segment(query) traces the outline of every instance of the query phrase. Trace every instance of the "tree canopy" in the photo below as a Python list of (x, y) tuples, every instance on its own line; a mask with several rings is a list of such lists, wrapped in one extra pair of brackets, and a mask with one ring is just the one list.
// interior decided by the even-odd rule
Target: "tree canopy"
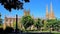
[(48, 24), (47, 22), (47, 27), (55, 29), (55, 30), (60, 28), (60, 20), (54, 19), (52, 20), (47, 20)]
[(31, 2), (28, 0), (0, 0), (1, 5), (4, 5), (4, 8), (10, 11), (10, 13), (12, 8), (15, 9), (23, 9), (23, 6), (24, 2), (23, 1), (27, 2)]
[(26, 28), (34, 24), (34, 21), (31, 16), (23, 16), (22, 18), (22, 22), (21, 22), (24, 26)]

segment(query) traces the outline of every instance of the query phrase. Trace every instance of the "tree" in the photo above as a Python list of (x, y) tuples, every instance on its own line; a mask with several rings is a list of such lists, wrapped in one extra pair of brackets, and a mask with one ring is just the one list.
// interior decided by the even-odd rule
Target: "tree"
[(53, 28), (54, 30), (58, 30), (59, 26), (60, 28), (59, 24), (60, 26), (60, 21), (56, 19), (51, 19), (53, 20), (47, 20), (48, 24), (47, 22), (47, 27), (49, 28)]
[(43, 25), (40, 18), (38, 18), (34, 25), (36, 26), (39, 31), (40, 29)]
[(48, 24), (47, 22), (47, 27), (50, 28), (54, 28), (53, 24), (54, 25), (55, 22), (56, 24), (56, 20), (55, 19), (54, 19), (47, 20)]
[[(29, 0), (22, 0), (22, 1), (16, 0), (0, 0), (1, 5), (4, 5), (4, 8), (8, 10), (9, 10), (10, 13), (12, 8), (16, 10), (17, 9), (23, 9), (23, 5), (25, 3), (23, 1), (27, 2), (29, 2)], [(18, 28), (17, 24), (18, 20), (18, 15), (16, 15), (16, 34), (17, 32), (17, 28)]]
[(23, 9), (23, 6), (24, 2), (23, 1), (28, 2), (30, 1), (28, 0), (22, 0), (22, 1), (21, 3), (21, 0), (20, 1), (18, 0), (0, 0), (1, 5), (4, 5), (4, 8), (10, 11), (10, 13), (12, 8), (15, 9)]
[(34, 24), (34, 21), (31, 16), (23, 16), (21, 22), (24, 26), (25, 28), (25, 29), (30, 26)]
[(4, 26), (3, 25), (3, 21), (1, 17), (1, 12), (0, 15), (0, 27)]
[(57, 32), (60, 28), (60, 21), (58, 19), (56, 23), (54, 23), (54, 28)]
[(5, 30), (5, 33), (10, 33), (14, 31), (15, 30), (11, 27), (7, 26)]
[(16, 22), (13, 23), (13, 28), (16, 29)]
[(3, 23), (2, 18), (0, 18), (0, 25), (4, 24)]

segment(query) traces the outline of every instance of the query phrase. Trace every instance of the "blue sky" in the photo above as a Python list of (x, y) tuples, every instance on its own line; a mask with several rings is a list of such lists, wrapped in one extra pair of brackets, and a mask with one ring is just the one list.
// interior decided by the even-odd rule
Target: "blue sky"
[[(45, 17), (46, 13), (46, 5), (48, 5), (48, 11), (50, 11), (50, 3), (52, 2), (54, 14), (55, 14), (55, 17), (60, 18), (60, 14), (59, 16), (60, 10), (60, 0), (30, 0), (30, 3), (25, 3), (23, 7), (25, 8), (23, 9), (29, 10), (30, 8), (30, 14), (32, 15), (33, 13), (33, 16), (37, 18), (38, 17)], [(11, 13), (3, 7), (4, 6), (0, 4), (0, 11), (2, 15), (3, 20), (5, 16), (5, 15), (10, 16), (16, 16), (14, 15), (18, 14), (18, 16), (23, 16), (23, 10), (14, 10), (13, 8)]]

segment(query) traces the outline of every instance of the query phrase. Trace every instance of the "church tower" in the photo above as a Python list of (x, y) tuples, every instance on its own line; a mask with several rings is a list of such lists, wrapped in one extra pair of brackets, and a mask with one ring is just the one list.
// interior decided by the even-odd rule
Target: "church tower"
[(46, 5), (46, 19), (55, 19), (55, 18), (52, 6), (52, 1), (50, 4), (50, 13), (48, 13), (48, 5)]
[(25, 10), (24, 8), (24, 16), (26, 16), (30, 15), (30, 8), (29, 10)]
[(48, 5), (46, 5), (46, 19), (50, 18), (49, 17), (48, 9)]
[(52, 6), (52, 1), (50, 4), (50, 10), (49, 19), (55, 19), (55, 18)]

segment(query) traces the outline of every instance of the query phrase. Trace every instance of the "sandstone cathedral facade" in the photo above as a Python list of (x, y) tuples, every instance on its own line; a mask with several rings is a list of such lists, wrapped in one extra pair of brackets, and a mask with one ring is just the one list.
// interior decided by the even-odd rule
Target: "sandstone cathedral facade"
[[(15, 22), (16, 24), (16, 16), (15, 18), (13, 17), (9, 17), (5, 16), (3, 27), (4, 30), (6, 27), (6, 26), (13, 27), (14, 25)], [(30, 15), (30, 10), (25, 10), (24, 8), (24, 15), (22, 16), (26, 16)], [(20, 23), (22, 17), (20, 18), (19, 16), (18, 19), (18, 23), (20, 27), (22, 27), (21, 23)]]
[[(5, 16), (3, 27), (5, 30), (6, 26), (8, 26), (13, 27), (13, 23), (16, 22), (16, 18), (8, 17)], [(48, 4), (46, 7), (46, 19), (55, 19), (55, 17), (52, 6), (52, 3), (50, 3), (50, 14), (48, 11)], [(30, 15), (30, 10), (26, 11), (28, 10), (24, 10), (24, 15), (22, 16), (26, 16)], [(20, 21), (21, 19), (22, 18), (18, 18), (18, 24), (21, 25)], [(21, 26), (20, 25), (20, 27), (21, 27)]]

